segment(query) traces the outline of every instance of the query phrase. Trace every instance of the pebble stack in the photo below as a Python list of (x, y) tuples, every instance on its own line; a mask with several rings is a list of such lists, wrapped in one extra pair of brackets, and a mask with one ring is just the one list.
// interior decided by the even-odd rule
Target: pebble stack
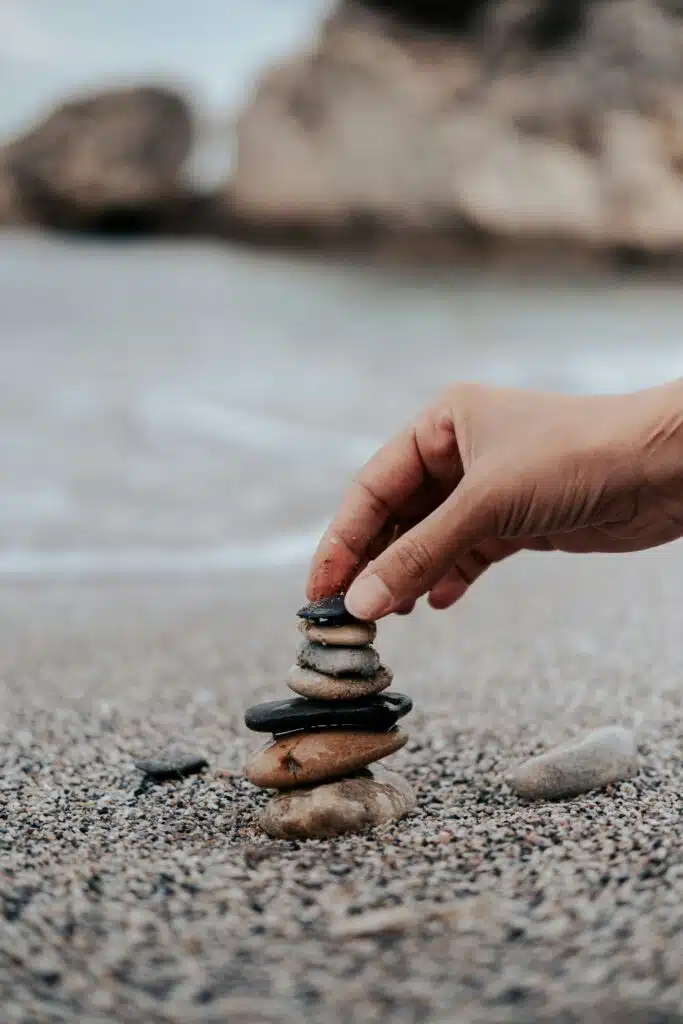
[(377, 632), (375, 623), (355, 619), (346, 609), (342, 595), (305, 605), (298, 613), (303, 639), (299, 646), (296, 663), (290, 670), (287, 681), (296, 698), (253, 705), (244, 716), (249, 730), (272, 733), (274, 740), (252, 757), (246, 767), (247, 778), (258, 787), (281, 791), (267, 806), (260, 823), (271, 837), (289, 839), (318, 838), (360, 831), (407, 814), (415, 805), (415, 797), (405, 779), (384, 769), (369, 769), (370, 765), (400, 749), (409, 737), (396, 724), (413, 709), (410, 697), (388, 691), (394, 674), (382, 664), (373, 644)]

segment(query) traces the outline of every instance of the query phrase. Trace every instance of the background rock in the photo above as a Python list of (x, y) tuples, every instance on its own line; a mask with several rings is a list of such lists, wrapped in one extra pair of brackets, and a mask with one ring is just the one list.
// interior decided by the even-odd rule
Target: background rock
[(105, 91), (90, 97), (72, 100), (56, 108), (45, 120), (6, 147), (6, 162), (30, 219), (46, 226), (107, 232), (132, 232), (157, 228), (167, 219), (182, 221), (181, 210), (191, 201), (181, 173), (192, 143), (193, 132), (190, 111), (184, 100), (174, 93), (154, 86)]
[(471, 253), (474, 244), (504, 241), (558, 242), (599, 252), (624, 248), (659, 254), (680, 250), (683, 242), (683, 14), (679, 4), (646, 0), (521, 0), (486, 4), (427, 4), (418, 18), (419, 4), (344, 2), (324, 26), (315, 47), (266, 74), (238, 120), (235, 173), (223, 192), (224, 210), (256, 228), (305, 232), (324, 238), (342, 236), (364, 241), (388, 234), (445, 236)]
[(24, 219), (19, 192), (15, 180), (8, 167), (0, 149), (0, 227), (19, 225)]

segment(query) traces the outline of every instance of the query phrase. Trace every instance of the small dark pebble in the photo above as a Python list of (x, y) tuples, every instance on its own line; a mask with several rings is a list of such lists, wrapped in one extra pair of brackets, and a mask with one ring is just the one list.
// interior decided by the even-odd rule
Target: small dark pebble
[(181, 778), (198, 773), (210, 765), (204, 756), (192, 755), (184, 756), (152, 758), (135, 761), (135, 767), (141, 771), (151, 780), (162, 781)]
[(343, 594), (316, 602), (311, 602), (299, 610), (297, 616), (311, 622), (340, 626), (361, 621), (350, 614), (345, 607)]
[(300, 698), (268, 702), (250, 707), (245, 714), (245, 723), (251, 731), (279, 734), (307, 729), (331, 727), (346, 727), (374, 731), (384, 731), (393, 727), (400, 718), (412, 711), (412, 701), (410, 697), (397, 693), (384, 693), (352, 701), (322, 701)]
[(264, 861), (274, 856), (279, 856), (282, 852), (279, 844), (273, 843), (249, 846), (245, 851), (244, 856), (245, 863), (247, 867), (252, 868), (256, 867)]
[(60, 981), (62, 976), (60, 972), (56, 970), (48, 970), (37, 971), (35, 976), (42, 983), (50, 987), (56, 986)]

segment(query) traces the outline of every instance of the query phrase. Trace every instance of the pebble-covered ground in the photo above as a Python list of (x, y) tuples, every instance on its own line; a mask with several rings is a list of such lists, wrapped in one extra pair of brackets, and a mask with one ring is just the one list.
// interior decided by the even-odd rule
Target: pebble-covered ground
[[(392, 1022), (673, 1024), (683, 1020), (683, 830), (681, 818), (683, 646), (680, 627), (682, 548), (623, 558), (527, 557), (492, 574), (453, 614), (420, 613), (381, 626), (376, 646), (397, 674), (394, 687), (415, 697), (409, 745), (389, 761), (418, 788), (419, 808), (409, 819), (366, 836), (327, 842), (275, 843), (260, 834), (255, 821), (266, 798), (240, 776), (245, 755), (260, 739), (245, 732), (240, 719), (247, 704), (286, 695), (283, 680), (298, 639), (294, 616), (302, 595), (299, 572), (231, 574), (212, 582), (4, 584), (0, 592), (0, 896), (0, 1019), (10, 1022), (184, 1022)], [(522, 759), (592, 727), (614, 722), (638, 729), (642, 767), (636, 779), (572, 801), (525, 806), (509, 791), (505, 773)], [(182, 780), (144, 786), (133, 761), (171, 749), (206, 755), (209, 769)]]
[[(299, 639), (294, 613), (303, 601), (304, 562), (345, 481), (372, 450), (452, 379), (596, 392), (641, 386), (682, 374), (682, 290), (641, 284), (479, 280), (469, 275), (393, 274), (193, 246), (101, 246), (5, 237), (0, 263), (0, 1024), (316, 1023), (449, 1024), (674, 1023), (683, 1000), (681, 766), (683, 663), (683, 549), (606, 560), (533, 557), (500, 568), (449, 616), (428, 613), (381, 625), (377, 647), (395, 673), (395, 688), (414, 697), (410, 744), (387, 762), (410, 778), (419, 792), (419, 811), (399, 824), (363, 838), (305, 845), (272, 843), (258, 832), (255, 819), (266, 798), (240, 776), (247, 753), (261, 741), (241, 725), (246, 705), (287, 695), (284, 680)], [(523, 806), (504, 783), (507, 770), (548, 746), (611, 722), (638, 728), (641, 774), (608, 792), (554, 805)], [(205, 774), (145, 787), (135, 764), (174, 748), (208, 759)]]

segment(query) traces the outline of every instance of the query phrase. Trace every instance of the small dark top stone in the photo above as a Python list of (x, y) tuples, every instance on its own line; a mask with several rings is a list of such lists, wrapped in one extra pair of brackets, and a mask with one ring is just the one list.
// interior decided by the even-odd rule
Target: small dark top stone
[(267, 702), (249, 708), (245, 714), (245, 724), (251, 731), (278, 734), (308, 729), (339, 726), (380, 732), (387, 731), (412, 710), (413, 703), (410, 697), (397, 693), (384, 693), (352, 701), (322, 701), (300, 698)]
[(175, 757), (171, 756), (137, 760), (134, 765), (151, 779), (159, 781), (181, 778), (197, 773), (208, 767), (208, 761), (201, 755), (180, 755)]
[(308, 621), (333, 626), (339, 626), (360, 621), (350, 614), (345, 607), (343, 594), (315, 602), (311, 602), (299, 610), (297, 616)]

